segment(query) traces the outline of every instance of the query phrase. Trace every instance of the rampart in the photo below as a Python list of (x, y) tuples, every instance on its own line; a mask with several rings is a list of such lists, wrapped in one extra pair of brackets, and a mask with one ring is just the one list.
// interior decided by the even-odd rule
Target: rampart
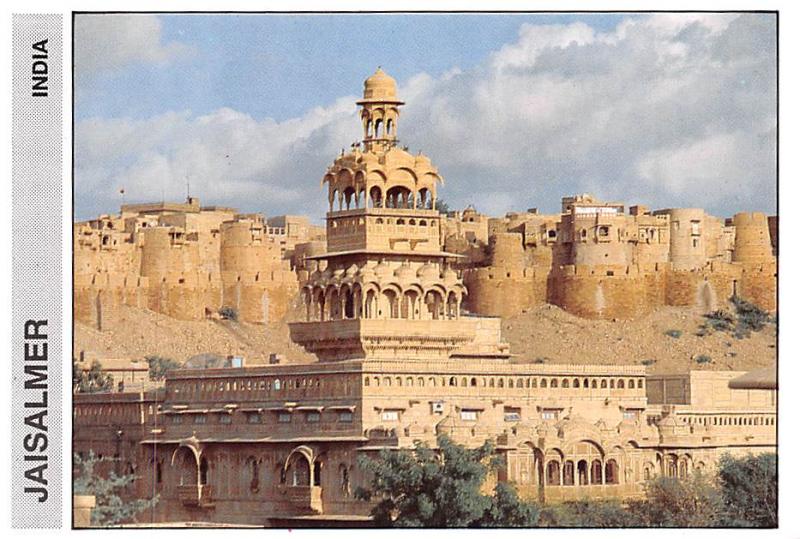
[[(204, 208), (194, 199), (188, 204), (154, 204), (126, 205), (119, 217), (105, 217), (74, 225), (74, 315), (76, 320), (100, 329), (111, 323), (122, 305), (147, 309), (181, 320), (200, 320), (217, 315), (222, 307), (234, 308), (241, 320), (253, 323), (268, 323), (282, 318), (297, 294), (297, 280), (290, 261), (283, 256), (287, 239), (285, 229), (281, 230), (278, 239), (259, 215), (238, 215), (234, 209), (214, 207)], [(291, 237), (292, 245), (306, 239)]]

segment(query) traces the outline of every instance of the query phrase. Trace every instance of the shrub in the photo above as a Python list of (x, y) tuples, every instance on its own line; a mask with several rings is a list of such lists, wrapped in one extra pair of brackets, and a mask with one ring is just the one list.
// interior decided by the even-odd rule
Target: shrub
[(777, 455), (768, 453), (755, 456), (751, 455), (739, 458), (734, 458), (727, 454), (723, 455), (719, 463), (718, 480), (724, 509), (721, 515), (721, 524), (726, 526), (749, 527), (777, 527)]
[(540, 357), (538, 357), (533, 360), (533, 363), (538, 364), (542, 364), (546, 362), (546, 358)]
[(655, 364), (656, 360), (652, 359), (646, 359), (641, 361), (641, 364), (645, 366), (650, 366), (654, 364)]
[(180, 363), (172, 359), (159, 356), (145, 356), (149, 366), (149, 376), (151, 380), (158, 381), (163, 380), (166, 376), (167, 371), (181, 367)]
[(673, 338), (677, 338), (681, 337), (683, 331), (675, 329), (670, 329), (665, 332), (665, 336), (666, 335)]
[(732, 314), (724, 310), (717, 310), (703, 316), (709, 321), (705, 324), (712, 329), (718, 331), (731, 331), (735, 329), (735, 321)]
[(89, 370), (85, 371), (81, 368), (77, 362), (73, 362), (73, 389), (79, 393), (93, 393), (113, 391), (114, 387), (113, 378), (110, 374), (104, 371), (100, 362), (94, 360)]
[(695, 359), (696, 364), (703, 364), (710, 363), (713, 359), (709, 356), (704, 354), (700, 354), (702, 355), (698, 355)]
[(234, 307), (224, 306), (219, 309), (218, 313), (222, 318), (227, 320), (238, 321), (238, 311)]
[(642, 524), (616, 500), (600, 500), (594, 501), (582, 500), (580, 501), (572, 501), (543, 507), (540, 514), (539, 526), (556, 527), (630, 527)]
[(738, 317), (738, 326), (746, 332), (753, 331), (760, 331), (764, 326), (772, 321), (768, 313), (755, 305), (734, 295), (731, 299)]
[[(137, 499), (130, 495), (129, 490), (139, 477), (133, 474), (117, 474), (114, 470), (104, 474), (97, 472), (102, 459), (90, 451), (86, 458), (77, 453), (73, 454), (73, 469), (76, 473), (73, 482), (73, 493), (77, 495), (93, 495), (96, 499), (96, 505), (91, 512), (91, 525), (96, 526), (113, 526), (125, 523), (136, 522), (138, 516), (148, 509), (156, 505), (159, 500), (159, 494), (155, 494), (152, 498)], [(114, 458), (110, 460), (118, 463), (120, 459)]]
[(628, 509), (638, 525), (661, 527), (709, 527), (718, 525), (717, 517), (720, 509), (720, 495), (712, 481), (703, 474), (695, 473), (686, 479), (659, 477), (647, 483), (645, 488), (646, 496), (645, 500), (630, 501)]

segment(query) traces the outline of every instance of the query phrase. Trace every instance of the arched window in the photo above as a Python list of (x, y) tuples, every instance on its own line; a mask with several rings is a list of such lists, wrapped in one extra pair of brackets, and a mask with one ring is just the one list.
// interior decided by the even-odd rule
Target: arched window
[(579, 460), (577, 468), (578, 472), (578, 485), (589, 485), (589, 475), (587, 461), (583, 460)]
[(207, 459), (203, 456), (200, 460), (200, 485), (208, 485), (208, 473), (209, 467)]
[(565, 379), (562, 380), (562, 383), (561, 387), (564, 388), (569, 388), (570, 386), (569, 380), (565, 378)]
[(255, 493), (259, 491), (260, 484), (259, 470), (258, 461), (254, 456), (249, 457), (247, 462), (250, 473), (250, 490)]
[(572, 460), (568, 460), (564, 462), (563, 479), (563, 484), (566, 486), (570, 486), (574, 485), (574, 464)]
[(558, 382), (556, 378), (552, 378), (550, 381), (550, 387), (553, 388), (557, 388), (558, 386)]
[(560, 485), (561, 481), (560, 474), (560, 463), (556, 460), (550, 460), (547, 464), (547, 485)]
[(573, 381), (573, 388), (580, 388), (580, 382), (578, 378), (575, 378)]
[[(382, 198), (382, 189), (378, 186), (373, 186), (369, 192), (370, 201), (373, 208), (381, 208), (383, 203)], [(382, 223), (381, 219), (378, 223)]]
[(602, 462), (598, 459), (592, 460), (591, 471), (591, 484), (602, 484)]
[(606, 484), (615, 484), (619, 483), (619, 471), (617, 462), (613, 459), (609, 459), (606, 463), (605, 468), (605, 476)]
[(451, 377), (449, 380), (449, 385), (454, 387), (457, 386), (457, 381), (456, 377)]
[(349, 471), (345, 463), (339, 464), (339, 475), (340, 487), (342, 494), (346, 497), (350, 496), (351, 491), (349, 473)]

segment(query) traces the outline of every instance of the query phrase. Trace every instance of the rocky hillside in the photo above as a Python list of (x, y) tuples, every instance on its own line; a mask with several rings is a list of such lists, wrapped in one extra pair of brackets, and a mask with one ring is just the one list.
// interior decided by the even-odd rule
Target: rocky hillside
[[(772, 323), (742, 339), (726, 331), (706, 330), (706, 336), (697, 336), (698, 328), (708, 321), (700, 314), (684, 308), (667, 307), (635, 320), (606, 321), (590, 320), (575, 317), (554, 306), (545, 305), (503, 321), (504, 336), (517, 360), (551, 363), (603, 364), (646, 364), (650, 372), (661, 373), (684, 372), (689, 369), (746, 370), (773, 364), (776, 356), (776, 326)], [(149, 355), (158, 355), (181, 361), (200, 353), (243, 355), (249, 364), (267, 363), (270, 353), (283, 354), (286, 362), (305, 363), (315, 359), (290, 342), (287, 325), (283, 323), (266, 326), (215, 320), (193, 322), (177, 320), (152, 312), (125, 306), (109, 328), (101, 331), (76, 323), (74, 353), (84, 350), (89, 358), (139, 358)]]
[(760, 331), (737, 338), (734, 332), (710, 329), (698, 330), (710, 321), (700, 313), (686, 308), (664, 307), (639, 319), (611, 321), (581, 319), (551, 305), (544, 305), (503, 321), (503, 333), (513, 352), (520, 360), (550, 363), (607, 364), (643, 364), (648, 366), (648, 373), (680, 373), (690, 369), (733, 370), (747, 370), (772, 365), (776, 358), (777, 336), (775, 323), (769, 323)]

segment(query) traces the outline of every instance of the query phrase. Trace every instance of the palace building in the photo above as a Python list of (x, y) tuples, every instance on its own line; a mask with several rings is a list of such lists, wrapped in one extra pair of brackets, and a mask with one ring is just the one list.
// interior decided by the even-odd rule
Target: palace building
[(439, 433), (473, 447), (491, 439), (504, 464), (491, 481), (513, 481), (522, 496), (544, 502), (571, 499), (639, 496), (646, 480), (661, 474), (686, 479), (694, 470), (712, 470), (721, 454), (755, 453), (776, 450), (776, 389), (729, 386), (742, 372), (695, 371), (673, 376), (649, 376), (644, 366), (560, 365), (516, 361), (502, 338), (499, 318), (470, 316), (463, 307), (469, 292), (456, 268), (461, 256), (443, 250), (441, 214), (435, 209), (440, 174), (426, 155), (413, 155), (397, 146), (401, 102), (393, 79), (380, 69), (365, 81), (360, 115), (364, 139), (358, 147), (337, 157), (322, 177), (328, 191), (327, 251), (307, 256), (298, 277), (305, 319), (290, 324), (291, 339), (319, 358), (315, 364), (285, 364), (216, 369), (184, 369), (170, 372), (163, 388), (154, 391), (79, 395), (74, 396), (74, 451), (112, 457), (107, 466), (138, 475), (129, 495), (140, 498), (159, 496), (158, 504), (138, 517), (139, 522), (203, 522), (266, 525), (368, 525), (369, 504), (354, 498), (355, 488), (369, 482), (356, 461), (383, 448), (411, 449), (418, 440), (434, 446)]

